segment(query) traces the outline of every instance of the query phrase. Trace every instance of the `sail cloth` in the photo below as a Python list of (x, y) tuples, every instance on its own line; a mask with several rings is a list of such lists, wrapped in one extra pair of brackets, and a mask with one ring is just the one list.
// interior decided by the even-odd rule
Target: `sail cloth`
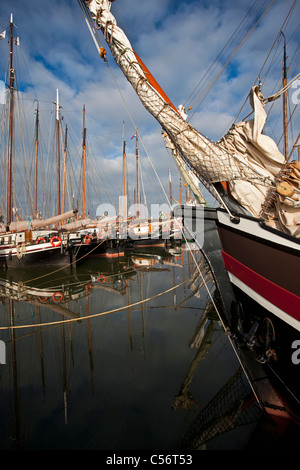
[[(107, 43), (115, 60), (135, 90), (145, 108), (154, 116), (161, 125), (166, 136), (167, 146), (172, 149), (174, 153), (178, 152), (196, 173), (199, 178), (209, 184), (227, 181), (233, 197), (254, 216), (259, 217), (270, 188), (274, 187), (275, 179), (284, 168), (285, 160), (272, 139), (262, 134), (262, 130), (266, 119), (266, 115), (258, 88), (254, 86), (250, 93), (250, 99), (254, 112), (254, 119), (239, 123), (232, 128), (226, 136), (218, 142), (213, 142), (203, 135), (185, 120), (185, 115), (177, 110), (150, 78), (148, 71), (134, 51), (127, 37), (119, 26), (111, 12), (111, 2), (107, 0), (83, 0), (90, 12), (97, 25), (103, 32)], [(288, 223), (294, 224), (294, 219)]]
[(32, 230), (44, 227), (48, 227), (63, 221), (70, 218), (75, 217), (78, 211), (79, 210), (75, 209), (56, 216), (45, 219), (35, 219), (24, 221), (18, 221), (12, 222), (9, 226), (9, 231), (11, 232), (28, 230)]

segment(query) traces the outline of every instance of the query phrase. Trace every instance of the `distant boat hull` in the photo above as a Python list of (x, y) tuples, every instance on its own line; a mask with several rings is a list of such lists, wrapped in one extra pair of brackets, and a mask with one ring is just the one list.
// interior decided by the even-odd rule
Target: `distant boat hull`
[(16, 268), (54, 266), (65, 266), (70, 264), (71, 258), (71, 253), (62, 249), (61, 246), (53, 247), (49, 242), (44, 244), (39, 244), (27, 245), (25, 249), (14, 247), (10, 249), (6, 247), (0, 247), (0, 267), (7, 268)]

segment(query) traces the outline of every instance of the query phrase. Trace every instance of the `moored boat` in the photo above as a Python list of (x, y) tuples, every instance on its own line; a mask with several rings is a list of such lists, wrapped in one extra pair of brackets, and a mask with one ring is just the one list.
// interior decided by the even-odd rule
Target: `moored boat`
[[(237, 123), (219, 142), (213, 142), (195, 129), (186, 119), (186, 115), (182, 107), (176, 108), (160, 87), (133, 48), (111, 12), (111, 2), (107, 0), (81, 0), (85, 12), (89, 12), (97, 28), (101, 29), (114, 58), (147, 110), (152, 114), (162, 127), (165, 143), (174, 155), (180, 155), (198, 177), (220, 203), (222, 208), (217, 210), (204, 209), (205, 229), (204, 244), (200, 247), (210, 260), (223, 299), (226, 315), (226, 326), (256, 353), (256, 361), (274, 366), (273, 378), (279, 373), (286, 390), (290, 390), (297, 408), (300, 403), (300, 394), (295, 383), (295, 377), (287, 378), (284, 372), (285, 367), (290, 369), (294, 342), (299, 337), (300, 313), (300, 294), (297, 280), (299, 271), (300, 222), (299, 163), (291, 160), (291, 154), (282, 154), (274, 141), (263, 132), (267, 116), (265, 109), (265, 104), (285, 95), (299, 75), (287, 83), (286, 70), (282, 71), (284, 79), (282, 90), (266, 99), (262, 94), (260, 85), (256, 85), (251, 88), (249, 96), (253, 111), (253, 118)], [(244, 303), (240, 301), (244, 294), (251, 300), (252, 309), (243, 311)], [(100, 56), (105, 59), (105, 50), (99, 46)], [(288, 380), (292, 385), (288, 387)]]

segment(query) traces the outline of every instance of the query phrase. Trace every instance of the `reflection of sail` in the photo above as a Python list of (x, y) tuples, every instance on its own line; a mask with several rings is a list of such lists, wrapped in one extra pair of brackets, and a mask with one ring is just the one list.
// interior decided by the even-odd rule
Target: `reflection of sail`
[(186, 449), (195, 450), (199, 449), (210, 440), (217, 436), (235, 428), (235, 427), (255, 422), (261, 413), (261, 410), (254, 399), (253, 395), (248, 392), (244, 382), (241, 368), (235, 373), (207, 406), (198, 414), (187, 430), (179, 446), (182, 449)]

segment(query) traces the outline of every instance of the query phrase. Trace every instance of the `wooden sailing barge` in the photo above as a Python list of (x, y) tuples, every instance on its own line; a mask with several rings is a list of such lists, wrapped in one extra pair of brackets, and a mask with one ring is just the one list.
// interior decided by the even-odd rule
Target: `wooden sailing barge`
[(72, 251), (70, 247), (70, 240), (71, 234), (66, 232), (61, 231), (61, 222), (76, 217), (77, 210), (73, 210), (62, 214), (60, 208), (60, 187), (58, 187), (58, 207), (57, 216), (42, 220), (37, 217), (37, 166), (38, 144), (38, 108), (36, 116), (35, 157), (35, 172), (34, 176), (35, 184), (34, 213), (32, 220), (22, 221), (16, 215), (16, 220), (13, 220), (14, 213), (12, 184), (13, 178), (14, 129), (15, 87), (14, 50), (14, 31), (13, 18), (11, 14), (9, 30), (10, 30), (9, 85), (9, 122), (8, 143), (7, 176), (6, 219), (2, 216), (2, 222), (0, 228), (0, 266), (5, 267), (12, 267), (16, 268), (28, 266), (69, 264), (72, 259)]

